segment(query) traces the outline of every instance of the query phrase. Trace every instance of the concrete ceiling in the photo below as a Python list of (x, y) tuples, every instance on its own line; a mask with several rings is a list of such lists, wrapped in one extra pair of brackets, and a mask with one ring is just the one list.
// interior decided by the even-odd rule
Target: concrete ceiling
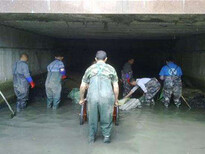
[(205, 34), (205, 15), (96, 15), (85, 15), (53, 14), (0, 14), (0, 24), (5, 25), (32, 32), (57, 38), (70, 39), (135, 39), (174, 39), (179, 37), (183, 37), (188, 35), (199, 34)]

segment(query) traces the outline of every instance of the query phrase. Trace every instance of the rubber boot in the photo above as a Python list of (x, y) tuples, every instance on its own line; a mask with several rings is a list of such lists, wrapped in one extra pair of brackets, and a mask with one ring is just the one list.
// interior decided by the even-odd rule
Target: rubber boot
[(151, 101), (152, 106), (153, 105), (155, 105), (155, 102), (153, 98)]
[(164, 103), (164, 105), (167, 109), (169, 106), (169, 104), (168, 103)]
[(21, 106), (20, 102), (17, 102), (16, 109), (17, 112), (21, 112)]
[(89, 143), (91, 144), (95, 142), (96, 138), (94, 135), (93, 137), (89, 137)]
[(181, 104), (182, 103), (178, 100), (174, 100), (176, 107), (179, 108)]
[(59, 98), (56, 99), (55, 97), (53, 100), (53, 110), (57, 110), (59, 106), (60, 100)]
[(52, 107), (52, 99), (48, 98), (47, 99), (47, 109), (53, 108)]
[(109, 136), (105, 136), (107, 137), (104, 137), (104, 143), (110, 143), (111, 141), (110, 137)]
[(21, 102), (21, 108), (22, 110), (26, 108), (27, 102)]

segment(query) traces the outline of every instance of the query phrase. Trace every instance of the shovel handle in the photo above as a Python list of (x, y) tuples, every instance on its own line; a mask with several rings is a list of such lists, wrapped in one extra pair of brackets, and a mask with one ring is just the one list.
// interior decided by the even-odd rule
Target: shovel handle
[(13, 114), (15, 114), (13, 110), (5, 97), (1, 91), (0, 90), (0, 94), (8, 106), (10, 110)]
[(191, 110), (191, 107), (184, 97), (182, 96), (181, 96), (184, 101)]

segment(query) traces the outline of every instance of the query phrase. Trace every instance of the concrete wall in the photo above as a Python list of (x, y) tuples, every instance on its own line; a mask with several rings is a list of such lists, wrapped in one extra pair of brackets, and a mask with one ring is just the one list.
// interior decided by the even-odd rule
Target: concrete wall
[(185, 79), (188, 80), (188, 84), (189, 83), (200, 88), (205, 89), (205, 35), (195, 35), (197, 36), (192, 36), (187, 38), (183, 38), (177, 41), (175, 47), (177, 59), (180, 64), (182, 67), (184, 74)]
[(0, 12), (19, 13), (74, 13), (87, 14), (94, 13), (107, 14), (111, 13), (118, 14), (129, 14), (127, 13), (134, 14), (173, 14), (181, 14), (188, 13), (186, 14), (195, 13), (205, 13), (205, 0), (0, 0)]
[(40, 36), (32, 33), (16, 29), (3, 26), (0, 26), (0, 91), (1, 89), (5, 93), (7, 97), (12, 97), (13, 95), (12, 77), (12, 65), (18, 60), (21, 53), (28, 53), (29, 57), (29, 66), (32, 76), (38, 75), (38, 74), (46, 72), (46, 67), (50, 62), (53, 58), (52, 53), (54, 47), (55, 41), (52, 39), (44, 36)]

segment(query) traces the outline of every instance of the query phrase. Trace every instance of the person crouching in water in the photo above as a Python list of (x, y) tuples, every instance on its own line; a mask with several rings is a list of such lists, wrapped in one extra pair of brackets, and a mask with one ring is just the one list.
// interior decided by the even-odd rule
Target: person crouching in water
[(47, 66), (47, 70), (48, 72), (46, 81), (45, 85), (46, 89), (47, 101), (47, 108), (53, 108), (54, 110), (58, 108), (60, 102), (61, 94), (62, 87), (61, 82), (62, 79), (66, 79), (66, 74), (65, 67), (62, 61), (64, 58), (62, 54), (61, 53), (57, 53), (55, 57), (55, 60)]
[(131, 85), (134, 86), (125, 98), (127, 98), (131, 96), (139, 87), (143, 90), (145, 98), (145, 101), (146, 105), (150, 106), (152, 103), (154, 106), (155, 102), (153, 98), (154, 98), (154, 97), (160, 89), (161, 86), (159, 82), (156, 78), (142, 78), (138, 79), (131, 79), (130, 82)]

